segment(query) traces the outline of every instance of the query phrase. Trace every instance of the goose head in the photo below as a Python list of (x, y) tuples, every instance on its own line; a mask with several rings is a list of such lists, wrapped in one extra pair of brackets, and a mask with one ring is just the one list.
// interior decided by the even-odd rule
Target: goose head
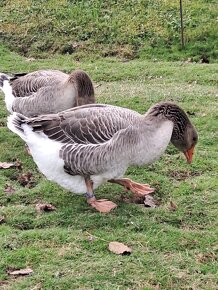
[(185, 126), (181, 131), (181, 128), (177, 125), (174, 126), (173, 135), (172, 133), (171, 141), (174, 146), (184, 153), (185, 156), (188, 163), (191, 163), (192, 161), (195, 146), (198, 140), (198, 137), (197, 132), (194, 126), (189, 122), (189, 123), (185, 125)]
[(162, 102), (157, 104), (152, 108), (151, 108), (149, 113), (154, 116), (163, 119), (161, 118), (167, 119), (173, 122), (173, 130), (171, 138), (171, 143), (179, 150), (184, 153), (185, 156), (188, 163), (191, 163), (192, 161), (195, 146), (198, 140), (198, 135), (196, 129), (190, 121), (187, 115), (184, 110), (183, 110), (177, 105), (173, 103), (169, 102)]
[(77, 70), (73, 72), (69, 75), (68, 82), (76, 86), (77, 88), (78, 95), (77, 102), (77, 106), (81, 106), (83, 105), (95, 103), (95, 96), (94, 87), (91, 79), (87, 73), (81, 70)]

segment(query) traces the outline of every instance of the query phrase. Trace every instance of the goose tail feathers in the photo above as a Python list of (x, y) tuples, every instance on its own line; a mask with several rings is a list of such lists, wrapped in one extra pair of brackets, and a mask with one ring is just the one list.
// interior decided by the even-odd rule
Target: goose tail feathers
[(0, 73), (0, 87), (3, 91), (3, 84), (5, 80), (8, 80), (8, 82), (10, 78), (7, 74), (3, 73)]
[(13, 111), (12, 106), (13, 108), (13, 103), (15, 99), (15, 98), (12, 91), (12, 87), (10, 83), (10, 79), (12, 79), (7, 75), (3, 73), (0, 73), (0, 87), (3, 92), (5, 95), (5, 101), (7, 109), (11, 114)]
[(26, 142), (27, 140), (27, 138), (24, 131), (22, 127), (23, 124), (27, 124), (26, 123), (28, 119), (28, 118), (23, 115), (19, 113), (14, 112), (14, 113), (7, 118), (7, 127), (13, 132), (18, 135)]

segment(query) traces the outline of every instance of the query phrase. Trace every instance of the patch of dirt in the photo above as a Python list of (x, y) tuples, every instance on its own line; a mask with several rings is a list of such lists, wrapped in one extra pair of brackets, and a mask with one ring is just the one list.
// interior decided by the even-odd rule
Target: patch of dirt
[(129, 197), (123, 194), (122, 194), (120, 198), (120, 199), (122, 202), (138, 204), (139, 205), (144, 205), (146, 207), (154, 208), (159, 206), (160, 204), (159, 202), (150, 195), (140, 196), (131, 196)]
[(201, 172), (193, 171), (186, 170), (182, 170), (180, 171), (169, 171), (168, 170), (167, 175), (179, 181), (185, 180), (191, 177), (198, 176), (202, 175), (201, 174)]
[(217, 258), (215, 254), (216, 253), (210, 252), (206, 253), (198, 253), (196, 256), (196, 260), (199, 262), (204, 264), (213, 262), (217, 260)]

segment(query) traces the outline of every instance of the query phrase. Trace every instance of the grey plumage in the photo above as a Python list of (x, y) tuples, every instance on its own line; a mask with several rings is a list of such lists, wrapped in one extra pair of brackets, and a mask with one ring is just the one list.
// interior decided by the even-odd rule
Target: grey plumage
[(148, 184), (141, 184), (122, 177), (129, 165), (140, 165), (152, 163), (162, 155), (170, 141), (185, 154), (187, 161), (191, 163), (195, 145), (197, 141), (197, 133), (184, 111), (175, 104), (164, 102), (154, 106), (144, 115), (124, 108), (107, 105), (96, 104), (86, 105), (74, 108), (55, 114), (44, 115), (33, 118), (28, 118), (18, 113), (8, 117), (8, 128), (20, 136), (28, 145), (33, 158), (39, 169), (48, 179), (56, 182), (69, 191), (80, 194), (84, 192), (89, 205), (101, 212), (109, 212), (117, 206), (114, 202), (103, 199), (98, 201), (94, 194), (94, 189), (107, 181), (121, 185), (132, 192), (136, 196), (143, 196), (154, 191)]
[[(12, 89), (12, 93), (15, 98), (12, 101), (10, 93), (6, 89), (5, 96), (6, 107), (10, 109), (12, 102), (12, 106), (11, 110), (22, 114), (29, 117), (36, 116), (43, 114), (55, 113), (77, 106), (86, 104), (95, 103), (94, 87), (90, 78), (84, 71), (80, 70), (75, 71), (69, 75), (57, 70), (41, 70), (26, 74), (18, 74), (11, 78), (8, 77), (9, 83)], [(5, 74), (0, 74), (0, 87), (3, 87), (3, 83), (6, 76)], [(9, 105), (6, 105), (8, 101)]]
[[(149, 163), (154, 160), (149, 155), (149, 150), (152, 151), (156, 146), (157, 150), (156, 155), (162, 154), (162, 145), (163, 140), (160, 140), (160, 144), (153, 144), (154, 140), (158, 143), (158, 139), (155, 135), (165, 121), (173, 121), (173, 127), (169, 141), (175, 142), (179, 136), (179, 142), (185, 140), (183, 147), (175, 145), (184, 152), (197, 143), (197, 133), (184, 111), (176, 105), (168, 102), (164, 102), (152, 107), (145, 116), (134, 111), (124, 108), (101, 104), (89, 105), (71, 109), (54, 115), (45, 115), (29, 119), (19, 115), (12, 121), (20, 130), (23, 123), (27, 124), (36, 132), (43, 132), (49, 139), (60, 142), (63, 144), (59, 153), (60, 158), (64, 159), (64, 168), (66, 172), (72, 175), (87, 175), (100, 174), (115, 166), (126, 167), (133, 164)], [(186, 128), (190, 127), (191, 130), (186, 137)], [(180, 135), (172, 134), (176, 129)]]

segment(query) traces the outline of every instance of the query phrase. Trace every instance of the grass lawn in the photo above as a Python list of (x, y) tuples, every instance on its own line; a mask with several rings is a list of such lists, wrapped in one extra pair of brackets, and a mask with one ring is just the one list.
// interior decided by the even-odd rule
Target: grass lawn
[[(130, 196), (121, 187), (111, 184), (105, 184), (96, 191), (98, 198), (107, 198), (117, 203), (119, 208), (106, 215), (99, 213), (89, 207), (83, 197), (74, 195), (55, 184), (48, 181), (39, 173), (31, 157), (25, 151), (23, 141), (7, 129), (6, 124), (7, 113), (2, 94), (0, 98), (0, 162), (10, 162), (16, 160), (22, 161), (22, 168), (0, 169), (0, 216), (5, 217), (0, 226), (0, 288), (9, 289), (126, 289), (217, 289), (217, 222), (218, 186), (217, 133), (218, 91), (216, 86), (218, 79), (218, 65), (175, 62), (156, 62), (136, 60), (124, 62), (113, 58), (75, 62), (71, 56), (56, 56), (50, 59), (34, 60), (23, 58), (0, 47), (1, 61), (1, 71), (10, 72), (32, 71), (41, 68), (57, 68), (68, 72), (76, 68), (84, 69), (89, 73), (96, 85), (97, 102), (124, 106), (143, 113), (153, 104), (162, 100), (173, 100), (191, 114), (190, 118), (198, 130), (199, 140), (192, 165), (187, 164), (184, 157), (173, 146), (169, 146), (163, 157), (153, 165), (140, 168), (129, 168), (126, 175), (138, 182), (148, 183), (156, 189), (154, 196), (159, 204), (159, 208), (151, 209), (122, 200), (124, 195)], [(119, 256), (109, 252), (107, 244), (111, 241), (123, 242), (132, 248), (132, 254), (128, 256)], [(32, 172), (34, 181), (32, 188), (24, 187), (17, 181), (17, 175)], [(27, 267), (33, 269), (33, 275), (14, 278), (8, 275), (8, 271)], [(35, 205), (44, 202), (50, 203), (56, 207), (56, 211), (38, 214)], [(170, 201), (177, 205), (177, 209), (173, 211), (169, 209)], [(14, 193), (5, 193), (7, 185), (13, 187)]]

